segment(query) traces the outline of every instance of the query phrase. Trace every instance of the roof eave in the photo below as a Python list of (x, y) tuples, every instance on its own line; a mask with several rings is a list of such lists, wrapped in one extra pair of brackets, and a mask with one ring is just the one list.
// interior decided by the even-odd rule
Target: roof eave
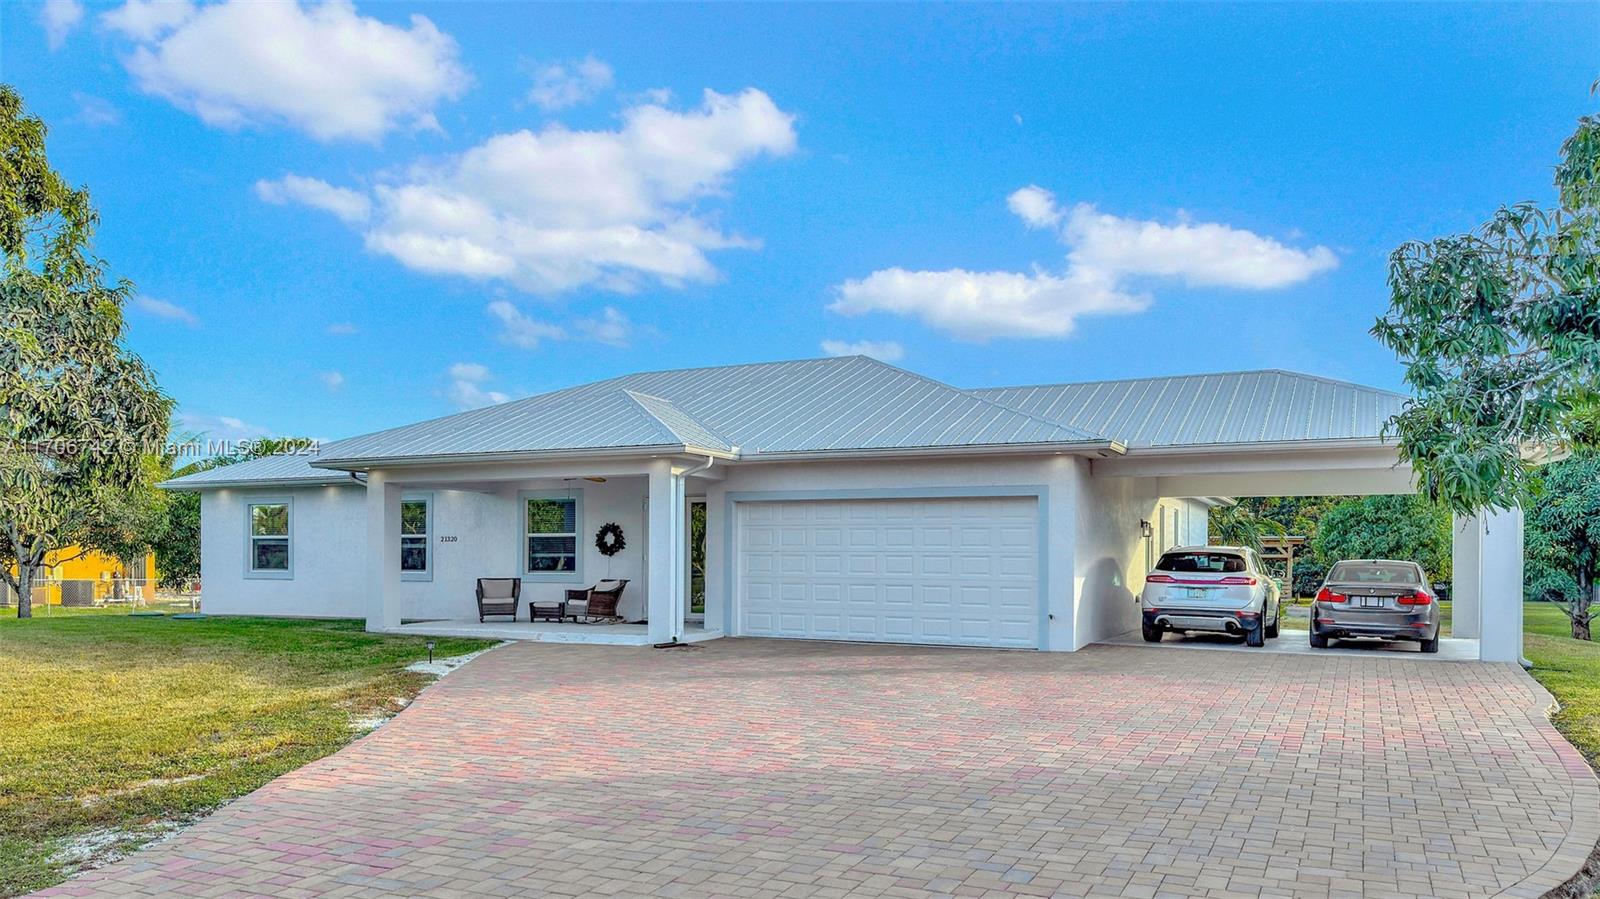
[(1324, 450), (1397, 448), (1397, 442), (1377, 437), (1352, 438), (1298, 439), (1292, 440), (1160, 445), (1148, 446), (1129, 446), (1126, 451), (1129, 455), (1144, 456), (1182, 455), (1226, 453), (1275, 452), (1287, 450)]
[(312, 477), (209, 480), (187, 483), (180, 483), (181, 478), (158, 483), (157, 488), (172, 492), (198, 492), (209, 489), (271, 487), (316, 486), (335, 486), (359, 483), (348, 477), (348, 473), (330, 471), (327, 476)]
[(958, 456), (1068, 454), (1107, 456), (1124, 454), (1128, 448), (1116, 441), (1090, 441), (988, 444), (923, 447), (899, 447), (747, 452), (740, 458), (739, 462), (784, 462), (841, 459), (920, 458)]
[(725, 460), (741, 459), (739, 452), (686, 444), (658, 444), (632, 447), (608, 447), (529, 451), (512, 451), (483, 453), (437, 454), (391, 457), (376, 457), (317, 458), (309, 463), (314, 467), (345, 471), (363, 471), (367, 469), (447, 464), (468, 464), (490, 462), (527, 462), (562, 461), (575, 458), (594, 459), (636, 458), (669, 455), (687, 455), (708, 456)]

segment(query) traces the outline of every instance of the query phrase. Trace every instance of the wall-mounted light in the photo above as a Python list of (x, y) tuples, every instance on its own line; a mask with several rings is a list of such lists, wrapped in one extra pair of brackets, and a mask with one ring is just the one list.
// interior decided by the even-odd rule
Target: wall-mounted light
[(1144, 538), (1151, 538), (1153, 535), (1153, 525), (1147, 520), (1141, 519), (1139, 523), (1141, 534)]

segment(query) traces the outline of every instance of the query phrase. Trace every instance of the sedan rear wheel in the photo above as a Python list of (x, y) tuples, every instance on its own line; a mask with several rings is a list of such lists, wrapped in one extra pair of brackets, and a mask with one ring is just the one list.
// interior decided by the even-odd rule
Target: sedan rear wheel
[(1437, 653), (1439, 648), (1439, 638), (1436, 634), (1435, 637), (1421, 641), (1420, 648), (1423, 653)]
[(1309, 639), (1310, 647), (1320, 649), (1328, 647), (1328, 639), (1325, 635), (1318, 633), (1314, 628), (1310, 633)]

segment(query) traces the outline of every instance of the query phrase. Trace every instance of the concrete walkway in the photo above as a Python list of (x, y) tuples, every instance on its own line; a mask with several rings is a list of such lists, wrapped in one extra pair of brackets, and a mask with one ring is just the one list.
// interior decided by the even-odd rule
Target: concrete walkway
[(1600, 793), (1590, 769), (1544, 718), (1551, 698), (1515, 665), (1421, 663), (1387, 654), (1307, 656), (1104, 646), (1058, 654), (726, 639), (677, 650), (520, 643), (491, 650), (444, 680), (391, 723), (337, 754), (281, 778), (174, 839), (47, 892), (63, 896), (864, 896), (1536, 896), (1573, 874), (1600, 836)]

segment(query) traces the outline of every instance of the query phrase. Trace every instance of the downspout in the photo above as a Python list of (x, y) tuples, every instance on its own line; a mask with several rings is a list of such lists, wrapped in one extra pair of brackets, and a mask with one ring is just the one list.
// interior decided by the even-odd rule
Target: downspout
[(686, 492), (688, 478), (708, 470), (713, 466), (715, 458), (707, 453), (704, 463), (670, 476), (674, 482), (672, 491), (673, 503), (673, 532), (677, 538), (672, 549), (674, 558), (672, 596), (672, 614), (669, 645), (680, 644), (682, 636), (686, 611), (686, 584), (689, 575), (687, 555), (688, 548), (687, 503)]

